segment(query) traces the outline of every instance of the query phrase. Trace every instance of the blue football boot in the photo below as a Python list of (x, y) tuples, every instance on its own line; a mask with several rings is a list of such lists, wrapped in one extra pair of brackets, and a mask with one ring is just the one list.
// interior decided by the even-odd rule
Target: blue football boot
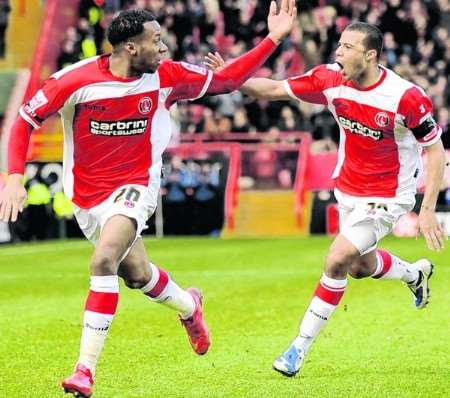
[(299, 371), (303, 364), (305, 355), (303, 350), (291, 345), (283, 354), (274, 361), (273, 365), (273, 369), (288, 377), (292, 377), (296, 375)]

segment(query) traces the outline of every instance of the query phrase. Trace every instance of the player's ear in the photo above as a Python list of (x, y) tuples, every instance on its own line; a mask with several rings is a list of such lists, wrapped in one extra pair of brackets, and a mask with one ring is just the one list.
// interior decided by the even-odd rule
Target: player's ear
[(372, 60), (376, 60), (377, 56), (377, 51), (375, 49), (371, 49), (366, 52), (366, 60), (368, 61)]
[(136, 45), (135, 43), (131, 41), (127, 41), (124, 46), (124, 47), (132, 56), (136, 55), (137, 51)]

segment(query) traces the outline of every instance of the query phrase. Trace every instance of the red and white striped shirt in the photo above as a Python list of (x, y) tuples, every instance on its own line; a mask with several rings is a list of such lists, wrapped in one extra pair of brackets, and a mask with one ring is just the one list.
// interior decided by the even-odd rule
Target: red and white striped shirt
[(421, 147), (433, 144), (439, 140), (443, 130), (435, 123), (432, 114), (432, 103), (422, 89), (388, 69), (380, 66), (380, 77), (376, 83), (366, 88), (360, 88), (351, 81), (345, 81), (337, 64), (319, 65), (306, 74), (284, 81), (285, 89), (292, 98), (312, 103), (325, 105), (333, 115), (339, 126), (340, 132), (340, 141), (337, 165), (333, 174), (337, 190), (353, 196), (375, 199), (383, 198), (385, 202), (409, 203), (413, 202), (418, 178), (422, 170), (421, 159)]
[(195, 65), (167, 60), (161, 63), (155, 73), (145, 73), (139, 78), (124, 79), (114, 76), (109, 69), (109, 55), (91, 58), (77, 63), (52, 75), (30, 101), (21, 107), (20, 114), (12, 129), (8, 149), (8, 170), (10, 174), (23, 174), (26, 155), (32, 129), (38, 128), (47, 117), (56, 112), (61, 114), (64, 132), (64, 192), (80, 208), (90, 208), (102, 202), (118, 187), (128, 184), (152, 185), (155, 190), (159, 189), (163, 152), (169, 143), (171, 132), (169, 108), (177, 100), (199, 98), (205, 94), (223, 94), (237, 89), (259, 69), (276, 48), (276, 43), (268, 36), (251, 50), (241, 56), (221, 70), (213, 73)]
[(161, 157), (169, 142), (171, 134), (169, 108), (176, 100), (198, 98), (204, 95), (211, 81), (212, 73), (203, 68), (182, 62), (164, 61), (154, 74), (144, 74), (139, 78), (125, 79), (114, 76), (109, 70), (109, 56), (105, 55), (81, 61), (52, 75), (31, 100), (20, 108), (19, 115), (35, 128), (39, 128), (42, 122), (50, 115), (59, 111), (62, 118), (64, 133), (64, 189), (66, 194), (80, 208), (90, 208), (102, 202), (119, 186), (127, 184), (138, 184), (146, 186), (151, 183), (159, 187), (162, 162)]

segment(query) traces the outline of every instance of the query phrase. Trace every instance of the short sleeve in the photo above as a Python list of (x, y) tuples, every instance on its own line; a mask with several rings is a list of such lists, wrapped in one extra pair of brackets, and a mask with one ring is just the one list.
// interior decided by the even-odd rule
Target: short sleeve
[(285, 88), (289, 95), (294, 99), (316, 104), (327, 105), (327, 99), (324, 92), (327, 88), (338, 86), (341, 82), (339, 80), (341, 76), (337, 70), (337, 66), (333, 65), (319, 65), (308, 72), (302, 75), (290, 78), (284, 81)]
[(170, 88), (171, 90), (169, 95), (166, 100), (166, 106), (169, 106), (178, 100), (193, 100), (202, 97), (206, 92), (210, 84), (213, 75), (212, 72), (200, 66), (183, 62), (164, 61), (158, 70), (161, 81), (161, 88)]
[(398, 112), (403, 119), (406, 127), (411, 130), (418, 142), (423, 146), (428, 146), (438, 141), (442, 133), (442, 128), (435, 122), (433, 115), (433, 106), (429, 97), (425, 94), (423, 90), (416, 86), (413, 86), (404, 93), (399, 104)]
[(35, 128), (40, 128), (44, 120), (59, 110), (63, 105), (66, 97), (60, 83), (57, 79), (50, 77), (29, 101), (22, 105), (19, 111), (20, 116)]

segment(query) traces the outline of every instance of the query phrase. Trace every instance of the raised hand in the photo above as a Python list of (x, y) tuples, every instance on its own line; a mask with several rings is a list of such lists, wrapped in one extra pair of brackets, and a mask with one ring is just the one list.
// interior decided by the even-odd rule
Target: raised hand
[(225, 62), (221, 56), (218, 52), (213, 53), (209, 52), (205, 57), (204, 64), (210, 69), (214, 72), (218, 72), (221, 70), (225, 67)]
[(269, 37), (277, 43), (284, 39), (284, 38), (292, 29), (296, 20), (297, 13), (297, 9), (295, 5), (295, 0), (282, 0), (280, 8), (277, 13), (277, 5), (275, 1), (271, 1), (270, 8), (268, 18), (268, 23)]

